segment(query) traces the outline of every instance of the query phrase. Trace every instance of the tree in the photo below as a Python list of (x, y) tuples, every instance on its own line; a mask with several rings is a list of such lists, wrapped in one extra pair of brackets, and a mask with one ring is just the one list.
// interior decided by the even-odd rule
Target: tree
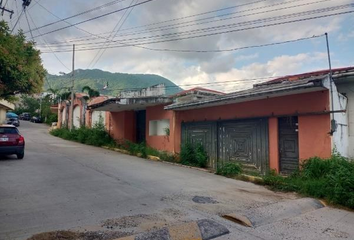
[(25, 95), (24, 94), (21, 98), (21, 103), (19, 107), (17, 107), (15, 112), (18, 114), (22, 114), (20, 113), (27, 112), (31, 114), (31, 115), (35, 115), (39, 110), (40, 106), (40, 102), (39, 99), (36, 99), (32, 97)]
[[(88, 86), (84, 86), (82, 89), (82, 92), (87, 92), (89, 96), (89, 99), (100, 96), (100, 95), (99, 91), (93, 89)], [(88, 100), (87, 98), (86, 100)]]
[(41, 92), (46, 74), (46, 72), (42, 64), (42, 61), (40, 57), (40, 51), (34, 48), (34, 42), (27, 42), (25, 36), (21, 30), (18, 34), (12, 35), (6, 21), (0, 21), (0, 98), (9, 99), (13, 98), (17, 94), (32, 94)]

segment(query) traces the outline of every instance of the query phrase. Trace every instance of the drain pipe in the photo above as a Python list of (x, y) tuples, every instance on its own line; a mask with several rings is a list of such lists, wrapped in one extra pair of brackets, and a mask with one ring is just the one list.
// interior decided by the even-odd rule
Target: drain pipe
[(330, 133), (332, 136), (335, 131), (336, 133), (337, 125), (336, 120), (335, 120), (334, 106), (333, 89), (332, 83), (333, 84), (334, 84), (333, 77), (331, 61), (329, 44), (328, 35), (328, 33), (325, 33), (327, 49), (328, 60), (329, 66), (329, 71), (330, 85), (331, 103), (331, 109), (332, 113), (331, 120), (331, 128)]

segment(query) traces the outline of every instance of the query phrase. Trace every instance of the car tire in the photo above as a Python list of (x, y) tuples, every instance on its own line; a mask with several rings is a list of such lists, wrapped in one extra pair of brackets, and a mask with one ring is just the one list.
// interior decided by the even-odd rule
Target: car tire
[(23, 159), (24, 157), (24, 153), (20, 153), (22, 154), (17, 154), (17, 159)]

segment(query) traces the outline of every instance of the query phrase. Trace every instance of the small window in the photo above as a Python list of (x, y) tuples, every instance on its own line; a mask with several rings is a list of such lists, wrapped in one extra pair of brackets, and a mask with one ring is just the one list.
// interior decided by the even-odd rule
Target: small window
[(164, 136), (168, 135), (168, 134), (170, 127), (170, 120), (168, 119), (165, 119), (161, 120), (155, 120), (149, 121), (149, 136)]

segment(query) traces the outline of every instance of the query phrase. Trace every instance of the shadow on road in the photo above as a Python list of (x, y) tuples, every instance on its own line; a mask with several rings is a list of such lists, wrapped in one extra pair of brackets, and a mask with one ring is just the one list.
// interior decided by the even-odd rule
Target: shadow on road
[(0, 153), (0, 161), (15, 161), (19, 160), (16, 155), (1, 155)]

